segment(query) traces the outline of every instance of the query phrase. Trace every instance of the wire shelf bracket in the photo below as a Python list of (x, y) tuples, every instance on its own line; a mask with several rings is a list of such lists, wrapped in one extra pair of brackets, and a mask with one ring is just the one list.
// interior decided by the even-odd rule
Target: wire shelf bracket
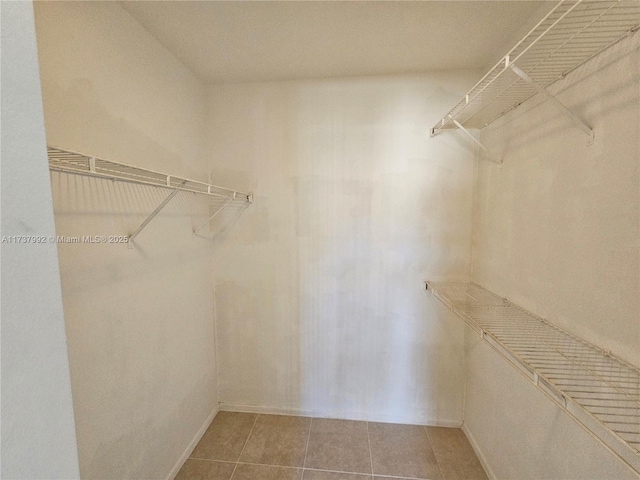
[(582, 120), (545, 88), (536, 83), (531, 77), (513, 63), (509, 66), (513, 72), (526, 82), (534, 87), (537, 91), (548, 99), (565, 115), (572, 120), (575, 126), (583, 131), (589, 139), (589, 144), (592, 144), (594, 140), (594, 130)]
[(180, 191), (179, 189), (174, 189), (161, 203), (140, 225), (128, 238), (128, 248), (132, 249), (134, 247), (133, 242), (135, 238), (155, 217)]
[(640, 475), (640, 369), (585, 341), (555, 326), (541, 318), (473, 283), (434, 283), (427, 280), (426, 287), (431, 293), (464, 322), (496, 351), (546, 395), (611, 450), (636, 473)]
[(492, 162), (501, 165), (502, 161), (498, 157), (493, 155), (478, 139), (461, 124), (456, 120), (452, 118), (452, 121), (458, 128), (484, 151), (487, 159)]
[(584, 132), (592, 144), (594, 136), (592, 128), (550, 93), (549, 87), (592, 58), (640, 29), (640, 0), (559, 0), (543, 19), (498, 62), (485, 75), (447, 114), (431, 128), (431, 137), (446, 129), (482, 129), (534, 96), (540, 94), (550, 100)]
[(233, 199), (234, 198), (229, 198), (208, 218), (206, 222), (204, 222), (201, 226), (194, 230), (193, 235), (197, 235), (203, 228), (210, 224), (210, 223)]
[(171, 190), (169, 194), (158, 206), (130, 235), (127, 243), (129, 248), (133, 248), (133, 241), (144, 229), (179, 192), (190, 192), (206, 197), (220, 199), (222, 204), (203, 226), (198, 229), (196, 233), (214, 218), (221, 211), (233, 201), (241, 201), (249, 204), (253, 204), (253, 193), (245, 193), (219, 186), (121, 163), (107, 160), (57, 147), (49, 146), (47, 150), (50, 171), (87, 176), (129, 183), (158, 187)]

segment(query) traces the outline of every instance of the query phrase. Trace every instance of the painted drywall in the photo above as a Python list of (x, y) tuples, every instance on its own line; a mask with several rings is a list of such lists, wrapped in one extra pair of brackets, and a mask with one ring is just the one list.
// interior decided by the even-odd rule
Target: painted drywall
[(6, 479), (73, 479), (79, 476), (67, 349), (56, 245), (48, 241), (55, 232), (46, 154), (44, 124), (32, 6), (31, 2), (0, 2), (2, 40), (1, 89), (2, 116), (1, 151), (1, 260), (2, 301), (1, 306), (1, 416), (1, 478)]
[[(192, 237), (193, 226), (205, 220), (209, 207), (192, 194), (181, 193), (139, 234), (131, 251), (125, 244), (95, 244), (67, 243), (58, 245), (81, 475), (86, 479), (110, 478), (114, 479), (167, 478), (217, 407), (211, 256), (211, 241)], [(51, 144), (104, 158), (207, 181), (204, 157), (206, 91), (199, 81), (115, 2), (41, 2), (35, 7), (47, 141)], [(68, 236), (129, 235), (170, 192), (160, 189), (56, 173), (51, 175), (57, 235)]]
[(423, 282), (424, 278), (463, 279), (469, 276), (474, 152), (465, 136), (456, 134), (429, 139), (429, 127), (478, 77), (474, 72), (210, 86), (209, 91), (209, 147), (212, 177), (255, 193), (255, 204), (236, 219), (233, 228), (216, 238), (214, 257), (220, 397), (222, 408), (300, 413), (347, 418), (452, 425), (460, 425), (462, 418), (464, 367), (462, 326), (444, 308), (428, 299)]
[[(589, 147), (586, 137), (550, 104), (534, 99), (482, 132), (481, 139), (489, 149), (503, 157), (504, 166), (479, 163), (474, 241), (473, 280), (635, 365), (640, 365), (640, 141), (640, 36), (636, 33), (567, 76), (561, 83), (553, 86), (553, 92), (595, 129), (595, 143)], [(497, 354), (474, 340), (469, 343), (465, 425), (497, 478), (628, 478), (630, 473), (607, 450), (567, 419), (566, 415), (513, 371)]]

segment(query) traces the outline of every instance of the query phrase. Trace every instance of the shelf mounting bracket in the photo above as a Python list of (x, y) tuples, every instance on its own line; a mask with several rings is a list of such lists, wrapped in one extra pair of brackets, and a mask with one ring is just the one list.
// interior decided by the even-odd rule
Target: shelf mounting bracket
[(589, 137), (589, 144), (592, 144), (594, 139), (594, 130), (590, 127), (567, 107), (545, 88), (537, 83), (525, 72), (512, 62), (509, 66), (515, 74), (527, 83), (533, 86), (536, 90), (547, 98), (551, 100), (554, 105), (567, 116), (571, 119), (573, 123)]
[[(132, 249), (134, 245), (132, 243), (134, 239), (158, 214), (162, 209), (182, 190), (178, 189), (175, 189), (168, 195), (156, 209), (152, 212), (128, 238), (128, 248)], [(170, 182), (169, 177), (167, 177), (167, 182)], [(180, 186), (184, 185), (184, 181)]]
[(457, 127), (460, 130), (466, 135), (484, 151), (488, 160), (499, 165), (503, 162), (493, 156), (489, 150), (477, 139), (459, 122), (452, 118), (451, 120)]
[(193, 235), (197, 235), (199, 231), (203, 229), (206, 226), (232, 201), (236, 198), (236, 194), (234, 191), (233, 197), (228, 198), (207, 220), (206, 222), (205, 222), (193, 232)]

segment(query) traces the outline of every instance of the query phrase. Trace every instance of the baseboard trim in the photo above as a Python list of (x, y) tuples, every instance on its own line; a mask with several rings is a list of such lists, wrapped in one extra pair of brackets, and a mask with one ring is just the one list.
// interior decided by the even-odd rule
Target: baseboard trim
[(165, 480), (174, 480), (183, 465), (189, 457), (211, 423), (219, 411), (219, 405), (216, 405), (210, 414), (196, 433), (194, 437), (171, 470)]
[(496, 480), (496, 477), (481, 449), (479, 445), (465, 423), (462, 424), (462, 430), (466, 436), (475, 452), (483, 467), (486, 473), (490, 480)]
[(220, 404), (220, 411), (225, 411), (269, 414), (292, 415), (312, 417), (342, 419), (351, 420), (368, 421), (386, 423), (415, 424), (434, 426), (462, 428), (462, 422), (455, 420), (437, 420), (418, 415), (407, 416), (395, 415), (385, 415), (357, 412), (340, 412), (321, 410), (303, 409), (288, 407), (266, 406), (239, 404), (222, 402)]

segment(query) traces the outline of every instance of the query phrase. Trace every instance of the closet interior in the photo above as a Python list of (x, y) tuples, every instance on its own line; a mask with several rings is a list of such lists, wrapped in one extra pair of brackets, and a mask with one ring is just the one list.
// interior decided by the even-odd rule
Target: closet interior
[(3, 478), (275, 480), (640, 478), (640, 0), (371, 2), (187, 1), (2, 2), (2, 224)]

